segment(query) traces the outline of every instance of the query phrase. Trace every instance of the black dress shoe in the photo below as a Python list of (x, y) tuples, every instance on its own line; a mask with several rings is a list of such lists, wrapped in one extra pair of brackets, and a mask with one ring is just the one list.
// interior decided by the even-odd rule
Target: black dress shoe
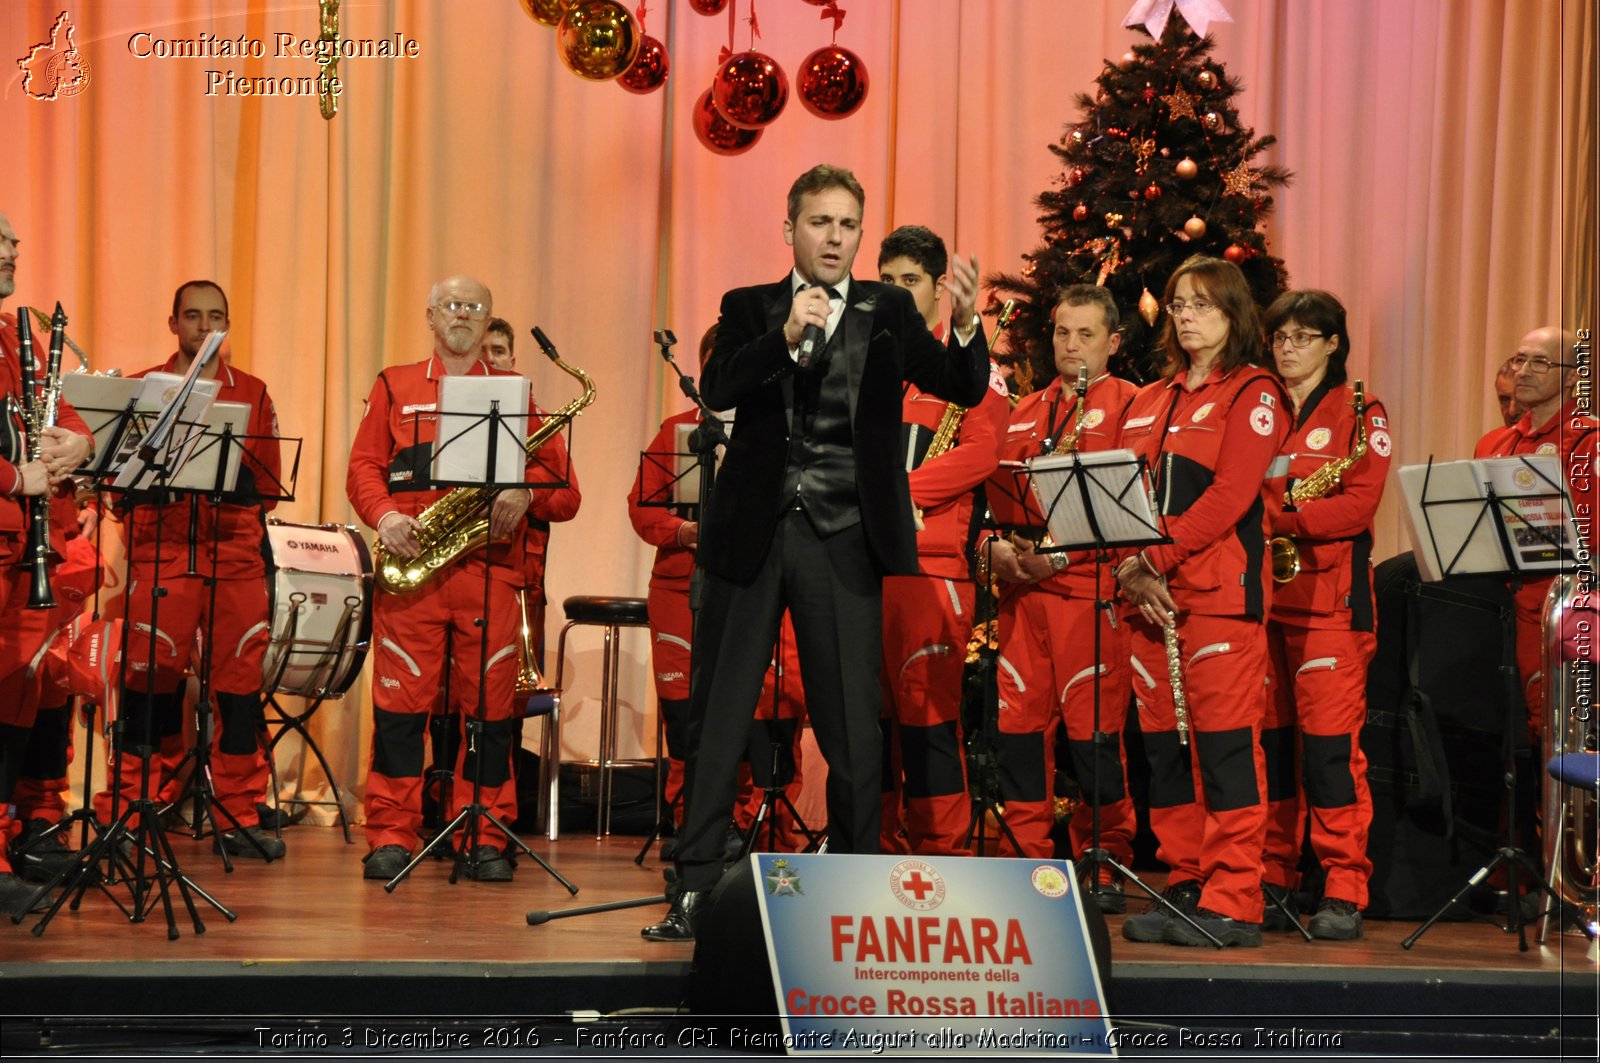
[(664, 941), (694, 941), (697, 927), (709, 902), (710, 890), (683, 890), (676, 896), (664, 918), (659, 922), (643, 928), (640, 933), (649, 940)]

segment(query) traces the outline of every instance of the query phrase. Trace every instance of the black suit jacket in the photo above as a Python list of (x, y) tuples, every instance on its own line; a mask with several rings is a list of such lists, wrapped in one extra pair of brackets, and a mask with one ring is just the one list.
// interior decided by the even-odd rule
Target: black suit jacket
[[(979, 403), (990, 375), (988, 353), (982, 327), (963, 349), (952, 332), (947, 344), (941, 344), (928, 330), (908, 292), (892, 285), (851, 279), (847, 304), (834, 337), (834, 357), (849, 358), (849, 384), (857, 490), (866, 540), (885, 574), (914, 574), (918, 568), (908, 480), (899, 446), (903, 381), (966, 407)], [(790, 276), (777, 283), (730, 290), (722, 300), (716, 344), (700, 381), (703, 398), (712, 409), (737, 409), (733, 431), (700, 534), (698, 560), (706, 570), (737, 583), (749, 583), (761, 566), (787, 499), (781, 498), (788, 453), (795, 365), (782, 331), (793, 299)]]

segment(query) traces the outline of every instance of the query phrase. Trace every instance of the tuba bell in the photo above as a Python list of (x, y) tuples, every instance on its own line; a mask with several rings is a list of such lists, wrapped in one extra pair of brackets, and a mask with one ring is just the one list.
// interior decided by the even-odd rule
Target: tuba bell
[[(1596, 751), (1595, 700), (1597, 617), (1587, 607), (1595, 591), (1591, 572), (1555, 576), (1541, 617), (1545, 703), (1543, 764), (1565, 753)], [(1585, 924), (1594, 926), (1600, 897), (1600, 877), (1597, 873), (1597, 804), (1594, 792), (1565, 784), (1547, 773), (1544, 778), (1542, 836), (1546, 877), (1559, 898), (1581, 910)], [(1554, 918), (1559, 928), (1560, 906), (1546, 914), (1539, 938), (1543, 942)]]

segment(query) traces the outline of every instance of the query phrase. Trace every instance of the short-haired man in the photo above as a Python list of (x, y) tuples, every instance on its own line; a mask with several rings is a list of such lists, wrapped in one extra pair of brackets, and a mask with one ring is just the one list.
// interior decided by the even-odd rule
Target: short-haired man
[(864, 192), (849, 170), (823, 165), (808, 170), (791, 185), (782, 231), (795, 267), (777, 283), (736, 289), (723, 297), (716, 344), (701, 385), (708, 406), (739, 411), (714, 496), (702, 523), (697, 561), (706, 573), (704, 600), (696, 624), (685, 825), (676, 856), (683, 888), (664, 919), (643, 932), (655, 940), (687, 940), (721, 871), (722, 845), (755, 703), (785, 607), (794, 620), (811, 728), (829, 768), (827, 795), (830, 852), (877, 852), (880, 816), (882, 577), (916, 571), (916, 547), (909, 487), (899, 454), (900, 393), (906, 379), (961, 405), (974, 405), (984, 396), (989, 362), (976, 307), (977, 263), (957, 260), (949, 283), (955, 332), (947, 346), (930, 335), (910, 296), (899, 288), (850, 279), (850, 269), (861, 242)]
[[(1021, 852), (1002, 837), (1002, 854), (1039, 858), (1053, 856), (1055, 754), (1058, 725), (1065, 727), (1072, 772), (1086, 800), (1067, 826), (1073, 859), (1091, 848), (1093, 805), (1100, 804), (1100, 845), (1125, 866), (1131, 861), (1136, 812), (1127, 791), (1121, 741), (1131, 690), (1127, 628), (1100, 614), (1095, 602), (1114, 598), (1115, 579), (1110, 564), (1096, 568), (1093, 551), (1039, 553), (1036, 538), (1016, 533), (979, 546), (1000, 584), (998, 763), (1006, 821)], [(1052, 313), (1051, 343), (1057, 376), (1045, 387), (1022, 398), (1012, 412), (1001, 458), (1012, 462), (1057, 452), (1106, 450), (1115, 447), (1122, 413), (1138, 388), (1108, 372), (1109, 359), (1120, 349), (1120, 314), (1105, 288), (1077, 284), (1061, 291)], [(1120, 912), (1126, 906), (1119, 891), (1098, 893), (1101, 910)], [(991, 490), (1016, 494), (1012, 472), (1003, 467)], [(1082, 369), (1089, 383), (1081, 401), (1074, 390)], [(1101, 624), (1099, 661), (1095, 657), (1095, 625)], [(1113, 885), (1115, 877), (1102, 867), (1101, 885)], [(1097, 728), (1094, 715), (1097, 679), (1100, 716)]]
[[(1580, 352), (1586, 351), (1573, 334), (1553, 325), (1527, 332), (1506, 364), (1514, 375), (1514, 400), (1527, 411), (1511, 425), (1489, 432), (1476, 444), (1474, 458), (1540, 454), (1559, 456), (1579, 525), (1592, 528), (1599, 509), (1595, 473), (1600, 423), (1592, 414), (1592, 397), (1583, 400), (1574, 395)], [(1545, 679), (1542, 673), (1541, 618), (1551, 578), (1514, 581), (1517, 665), (1524, 685), (1529, 731), (1536, 745), (1545, 728)]]
[(493, 369), (509, 372), (515, 372), (514, 337), (514, 330), (508, 321), (499, 317), (492, 317), (485, 330), (482, 347), (484, 357)]
[[(127, 684), (123, 690), (119, 790), (127, 802), (140, 798), (141, 760), (130, 748), (143, 743), (148, 729), (156, 744), (166, 790), (148, 795), (155, 800), (174, 798), (178, 782), (170, 777), (184, 753), (181, 731), (185, 677), (198, 632), (208, 639), (216, 714), (209, 755), (214, 798), (226, 815), (216, 826), (216, 846), (231, 855), (271, 860), (285, 854), (284, 842), (259, 828), (258, 798), (267, 789), (269, 772), (260, 736), (263, 719), (262, 664), (268, 642), (268, 596), (263, 549), (266, 516), (280, 491), (281, 458), (276, 411), (263, 380), (231, 365), (218, 351), (201, 374), (221, 385), (214, 401), (248, 404), (250, 411), (236, 488), (218, 505), (209, 498), (168, 500), (153, 495), (134, 499), (127, 531), (130, 580), (125, 600), (130, 631)], [(165, 362), (140, 371), (186, 374), (211, 334), (230, 328), (229, 304), (222, 287), (212, 280), (193, 280), (176, 289), (168, 325), (179, 347)], [(97, 797), (97, 810), (109, 814), (111, 803), (108, 789)]]
[(1511, 364), (1511, 359), (1507, 359), (1499, 368), (1494, 379), (1495, 394), (1504, 426), (1508, 427), (1516, 422), (1525, 411), (1518, 403), (1515, 395), (1516, 381), (1516, 373)]
[[(481, 784), (481, 803), (503, 824), (516, 819), (516, 793), (511, 771), (519, 619), (514, 590), (525, 580), (527, 515), (560, 506), (576, 511), (579, 497), (564, 441), (557, 434), (527, 461), (527, 483), (559, 483), (565, 486), (513, 488), (496, 493), (488, 517), (491, 543), (446, 566), (418, 589), (403, 595), (378, 593), (374, 605), (372, 644), (374, 734), (365, 803), (368, 851), (363, 878), (390, 881), (406, 868), (422, 822), (421, 792), (426, 718), (448, 680), (450, 698), (444, 710), (471, 713), (478, 703), (483, 630), (474, 624), (481, 617), (487, 629), (488, 663), (484, 695), (486, 724), (475, 742), (457, 744), (452, 816), (472, 800), (474, 782)], [(426, 313), (433, 349), (422, 361), (387, 368), (378, 375), (353, 444), (346, 486), (352, 506), (393, 556), (411, 560), (424, 552), (418, 515), (448, 492), (440, 489), (404, 490), (404, 484), (428, 478), (437, 431), (440, 384), (446, 375), (506, 375), (483, 360), (481, 346), (493, 303), (489, 288), (472, 276), (451, 276), (431, 286)], [(514, 870), (500, 829), (486, 817), (477, 824), (477, 837), (458, 841), (469, 879), (510, 882)], [(544, 415), (529, 397), (528, 432), (534, 431)], [(486, 565), (489, 602), (485, 617)]]
[[(974, 623), (976, 588), (972, 576), (976, 491), (996, 468), (1010, 410), (1007, 389), (997, 369), (991, 368), (989, 387), (979, 405), (967, 410), (907, 384), (902, 401), (903, 447), (911, 495), (921, 517), (918, 533), (918, 575), (888, 575), (884, 582), (884, 674), (887, 693), (885, 737), (890, 755), (883, 783), (884, 800), (881, 845), (884, 851), (966, 855), (970, 812), (960, 716), (966, 651)], [(909, 290), (925, 324), (937, 338), (945, 330), (939, 303), (947, 281), (948, 257), (943, 239), (923, 225), (906, 225), (893, 230), (879, 248), (880, 281)], [(940, 430), (951, 420), (960, 426), (940, 439)]]

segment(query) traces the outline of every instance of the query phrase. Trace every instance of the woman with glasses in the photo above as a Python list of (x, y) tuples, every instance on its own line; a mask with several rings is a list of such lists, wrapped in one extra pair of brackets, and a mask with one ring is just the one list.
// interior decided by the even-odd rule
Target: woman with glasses
[[(1334, 940), (1358, 939), (1372, 866), (1366, 854), (1372, 806), (1358, 734), (1366, 716), (1365, 677), (1375, 649), (1375, 604), (1371, 575), (1372, 522), (1383, 491), (1393, 446), (1384, 409), (1368, 392), (1359, 396), (1348, 380), (1346, 364), (1350, 349), (1345, 308), (1328, 291), (1304, 290), (1283, 293), (1266, 311), (1265, 324), (1274, 365), (1289, 394), (1293, 432), (1269, 472), (1268, 490), (1282, 507), (1273, 520), (1274, 587), (1267, 630), (1272, 667), (1269, 715), (1261, 736), (1267, 771), (1267, 827), (1264, 857), (1264, 888), (1286, 902), (1299, 885), (1301, 846), (1309, 817), (1312, 848), (1325, 873), (1323, 897), (1308, 926), (1315, 938)], [(1266, 910), (1266, 929), (1290, 929), (1287, 912), (1274, 906)]]
[[(1150, 814), (1161, 857), (1171, 867), (1165, 897), (1188, 918), (1172, 918), (1162, 906), (1125, 920), (1122, 933), (1129, 940), (1187, 945), (1260, 946), (1263, 910), (1261, 840), (1265, 822), (1265, 774), (1258, 738), (1266, 707), (1269, 507), (1263, 479), (1289, 432), (1290, 416), (1282, 383), (1262, 366), (1260, 314), (1239, 267), (1220, 259), (1196, 256), (1182, 263), (1165, 286), (1167, 375), (1138, 392), (1123, 418), (1121, 443), (1148, 461), (1162, 530), (1171, 542), (1144, 548), (1121, 561), (1116, 573), (1129, 609), (1135, 691), (1151, 774)], [(1176, 712), (1174, 679), (1187, 700), (1186, 713)]]

